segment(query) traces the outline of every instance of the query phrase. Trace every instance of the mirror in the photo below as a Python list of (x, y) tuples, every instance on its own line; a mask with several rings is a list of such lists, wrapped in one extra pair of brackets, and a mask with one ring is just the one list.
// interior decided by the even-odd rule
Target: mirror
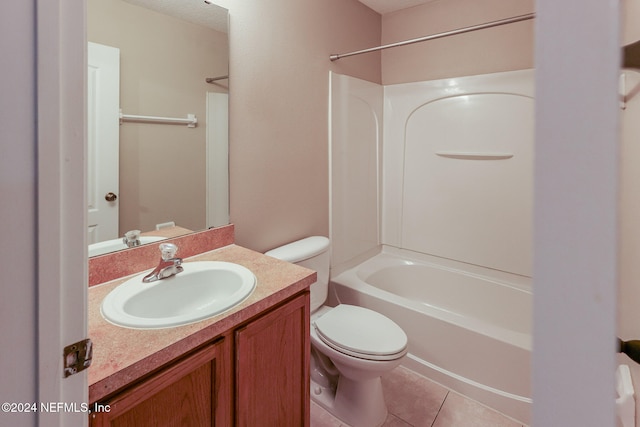
[[(90, 252), (90, 256), (126, 247), (122, 242), (123, 235), (130, 230), (142, 230), (143, 242), (156, 238), (171, 237), (228, 223), (228, 62), (227, 9), (197, 0), (87, 0), (87, 34), (90, 62), (92, 45), (96, 44), (119, 49), (119, 96), (120, 122), (116, 131), (119, 147), (113, 161), (92, 147), (92, 136), (103, 137), (106, 133), (100, 129), (100, 107), (91, 107), (107, 97), (93, 94), (92, 82), (101, 82), (100, 74), (93, 75), (89, 64), (89, 150), (88, 170), (89, 230), (89, 243), (103, 248)], [(116, 189), (98, 189), (96, 176), (103, 173), (120, 178)], [(109, 229), (107, 220), (92, 220), (92, 209), (99, 210), (115, 212), (116, 226)], [(194, 125), (155, 122), (131, 115), (167, 119), (186, 119), (193, 114), (198, 122)]]

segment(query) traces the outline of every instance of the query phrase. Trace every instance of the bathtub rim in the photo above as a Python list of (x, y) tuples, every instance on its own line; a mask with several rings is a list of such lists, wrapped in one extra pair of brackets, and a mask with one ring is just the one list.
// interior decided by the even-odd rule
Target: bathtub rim
[[(433, 267), (451, 271), (482, 279), (496, 282), (504, 286), (510, 287), (531, 293), (532, 287), (532, 278), (528, 276), (513, 273), (468, 263), (456, 260), (387, 245), (381, 245), (378, 253), (390, 255), (411, 261), (426, 264)], [(363, 264), (367, 261), (363, 260), (359, 263), (355, 263), (352, 268), (359, 264)], [(367, 260), (374, 257), (370, 256)]]
[(532, 351), (532, 332), (525, 333), (489, 322), (441, 309), (426, 303), (417, 302), (367, 283), (363, 277), (383, 268), (410, 264), (406, 262), (425, 264), (431, 267), (447, 270), (455, 274), (462, 274), (509, 288), (516, 292), (523, 292), (529, 294), (532, 298), (531, 285), (531, 278), (451, 260), (388, 246), (382, 246), (378, 252), (344, 270), (339, 274), (331, 276), (330, 283), (333, 304), (341, 302), (335, 287), (336, 285), (350, 288), (368, 295), (438, 319), (515, 346), (528, 351)]

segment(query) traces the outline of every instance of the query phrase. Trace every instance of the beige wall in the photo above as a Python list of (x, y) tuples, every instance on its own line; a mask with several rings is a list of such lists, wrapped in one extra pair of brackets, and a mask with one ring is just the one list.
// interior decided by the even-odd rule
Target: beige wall
[[(521, 22), (386, 50), (382, 54), (383, 85), (392, 84), (524, 69), (533, 68), (534, 20)], [(382, 39), (384, 44), (406, 40), (520, 15), (535, 11), (534, 0), (511, 1), (507, 0), (436, 0), (426, 4), (384, 15)]]
[(328, 87), (330, 70), (380, 83), (380, 54), (374, 54), (332, 63), (328, 60), (329, 54), (380, 44), (381, 17), (355, 0), (244, 0), (229, 3), (230, 19), (230, 186), (231, 221), (236, 225), (236, 243), (260, 251), (313, 234), (328, 235), (329, 221), (328, 168)]
[(226, 92), (226, 81), (221, 85), (206, 84), (204, 78), (228, 74), (228, 46), (226, 34), (117, 0), (88, 0), (88, 40), (120, 48), (121, 76), (120, 104), (124, 114), (187, 118), (187, 113), (195, 114), (199, 121), (196, 128), (188, 128), (184, 125), (125, 123), (120, 127), (120, 235), (129, 229), (154, 230), (155, 224), (174, 220), (176, 224), (189, 229), (198, 230), (205, 228), (205, 172), (206, 92)]
[(384, 84), (529, 68), (533, 67), (533, 25), (531, 21), (438, 42), (346, 58), (333, 63), (326, 58), (332, 53), (342, 53), (390, 42), (530, 12), (534, 9), (532, 0), (513, 2), (501, 0), (488, 0), (480, 3), (472, 0), (436, 1), (420, 7), (382, 17), (355, 0), (312, 1), (276, 0), (267, 3), (254, 0), (222, 4), (230, 9), (231, 77), (230, 104), (231, 118), (230, 139), (231, 221), (236, 224), (236, 239), (239, 244), (261, 251), (307, 235), (328, 233), (329, 219), (327, 124), (328, 70)]

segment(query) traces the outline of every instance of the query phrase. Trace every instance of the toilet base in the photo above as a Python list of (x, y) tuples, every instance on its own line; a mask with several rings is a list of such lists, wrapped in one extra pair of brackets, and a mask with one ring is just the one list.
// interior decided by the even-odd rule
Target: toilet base
[(336, 417), (353, 427), (379, 427), (384, 423), (387, 417), (387, 408), (384, 400), (381, 381), (380, 377), (363, 381), (353, 381), (340, 375), (336, 391), (329, 387), (324, 387), (311, 380), (311, 399)]

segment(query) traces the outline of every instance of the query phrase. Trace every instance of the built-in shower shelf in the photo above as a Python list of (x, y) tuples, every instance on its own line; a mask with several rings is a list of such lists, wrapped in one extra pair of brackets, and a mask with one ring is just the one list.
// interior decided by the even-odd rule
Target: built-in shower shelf
[(435, 154), (442, 157), (457, 159), (474, 160), (502, 160), (511, 158), (515, 155), (511, 153), (488, 153), (466, 152), (444, 152), (436, 152)]

